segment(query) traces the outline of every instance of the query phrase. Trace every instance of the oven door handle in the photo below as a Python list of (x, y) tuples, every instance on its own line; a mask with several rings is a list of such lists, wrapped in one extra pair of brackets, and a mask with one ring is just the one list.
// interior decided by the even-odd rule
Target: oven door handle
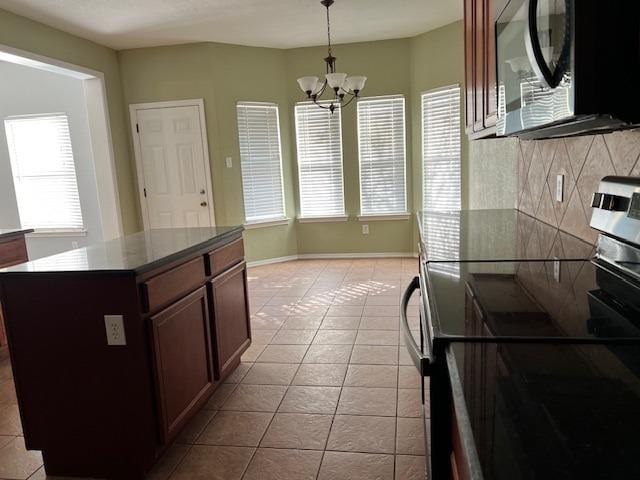
[[(409, 302), (414, 292), (420, 289), (420, 282), (419, 277), (414, 277), (402, 296), (401, 309), (401, 326), (403, 333), (406, 347), (414, 363), (422, 376), (429, 376), (432, 357), (423, 353), (417, 344), (411, 332), (408, 321), (407, 312)], [(429, 339), (425, 337), (424, 332), (421, 332), (421, 337), (424, 339), (425, 349), (430, 351)], [(422, 322), (420, 322), (420, 327), (422, 331)]]

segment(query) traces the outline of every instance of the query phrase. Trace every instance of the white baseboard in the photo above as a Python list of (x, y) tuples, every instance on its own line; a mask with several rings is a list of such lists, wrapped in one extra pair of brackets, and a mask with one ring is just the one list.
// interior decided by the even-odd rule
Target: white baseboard
[(247, 267), (252, 267), (298, 260), (324, 259), (375, 258), (402, 258), (406, 257), (411, 258), (415, 258), (419, 255), (414, 252), (385, 252), (379, 253), (324, 253), (302, 254), (271, 258), (267, 259), (247, 262)]

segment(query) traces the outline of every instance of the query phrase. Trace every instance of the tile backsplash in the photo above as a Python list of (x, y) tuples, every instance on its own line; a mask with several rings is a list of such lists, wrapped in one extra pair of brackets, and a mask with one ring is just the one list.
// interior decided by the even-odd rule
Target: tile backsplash
[[(589, 226), (591, 214), (591, 198), (602, 177), (609, 175), (625, 175), (640, 176), (640, 130), (632, 130), (600, 135), (594, 135), (559, 139), (520, 141), (518, 152), (518, 171), (517, 208), (526, 213), (591, 243), (595, 242), (597, 235)], [(556, 201), (556, 180), (558, 175), (564, 175), (564, 197), (562, 202)]]

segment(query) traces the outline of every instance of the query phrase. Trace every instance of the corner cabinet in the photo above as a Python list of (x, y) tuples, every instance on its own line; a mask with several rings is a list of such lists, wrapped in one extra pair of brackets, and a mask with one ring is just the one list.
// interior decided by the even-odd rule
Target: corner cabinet
[(464, 0), (465, 69), (465, 91), (466, 132), (470, 139), (482, 138), (495, 135), (495, 127), (497, 119), (497, 102), (495, 31), (495, 21), (499, 13), (506, 4), (506, 0)]

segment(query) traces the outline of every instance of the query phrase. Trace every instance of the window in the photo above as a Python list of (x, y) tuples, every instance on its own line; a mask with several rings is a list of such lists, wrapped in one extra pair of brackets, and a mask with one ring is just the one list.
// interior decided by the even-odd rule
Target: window
[(336, 109), (333, 114), (328, 109), (321, 109), (316, 104), (302, 103), (295, 106), (297, 152), (300, 196), (300, 213), (302, 218), (309, 217), (336, 217), (345, 215), (344, 198), (341, 123), (341, 109)]
[(360, 176), (360, 195), (361, 215), (383, 215), (406, 214), (407, 208), (406, 199), (405, 116), (405, 101), (403, 97), (392, 96), (363, 99), (359, 101), (357, 109)]
[(245, 217), (247, 223), (258, 223), (284, 219), (285, 217), (278, 106), (274, 104), (239, 102), (237, 106), (237, 111)]
[(459, 210), (461, 206), (461, 154), (460, 131), (460, 88), (456, 85), (427, 92), (422, 95), (423, 162), (423, 210)]
[(80, 230), (84, 228), (67, 115), (63, 114), (38, 115), (6, 118), (5, 123), (10, 160), (20, 219), (22, 227), (40, 230)]

